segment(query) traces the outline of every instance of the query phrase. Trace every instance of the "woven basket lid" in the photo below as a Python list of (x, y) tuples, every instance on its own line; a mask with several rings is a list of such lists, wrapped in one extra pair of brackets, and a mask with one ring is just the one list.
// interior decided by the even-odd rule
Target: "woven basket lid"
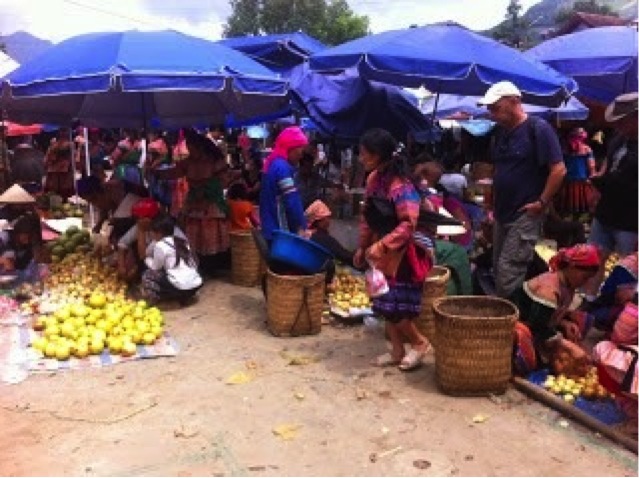
[(19, 185), (15, 184), (0, 195), (0, 203), (5, 204), (15, 204), (36, 203), (35, 198), (32, 196)]

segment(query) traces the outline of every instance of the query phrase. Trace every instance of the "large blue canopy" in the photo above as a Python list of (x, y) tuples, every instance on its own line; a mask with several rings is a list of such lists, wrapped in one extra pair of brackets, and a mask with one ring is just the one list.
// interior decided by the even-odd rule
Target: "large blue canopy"
[(622, 93), (638, 91), (638, 36), (636, 27), (612, 26), (584, 30), (550, 39), (527, 51), (526, 56), (543, 62), (558, 71), (575, 79), (579, 86), (578, 95), (596, 101), (607, 103)]
[(307, 65), (300, 65), (291, 72), (291, 95), (303, 108), (316, 126), (324, 135), (347, 141), (357, 141), (366, 130), (375, 127), (385, 128), (398, 139), (405, 139), (408, 132), (416, 133), (430, 128), (430, 123), (419, 110), (415, 100), (410, 95), (399, 88), (365, 80), (360, 77), (356, 70), (349, 70), (337, 75), (324, 75), (310, 72)]
[(110, 33), (92, 33), (71, 38), (52, 47), (39, 56), (15, 70), (4, 79), (3, 104), (12, 118), (30, 121), (65, 123), (77, 118), (88, 124), (103, 126), (142, 126), (150, 120), (167, 125), (184, 125), (205, 122), (222, 122), (230, 111), (237, 117), (254, 116), (278, 109), (286, 102), (287, 82), (279, 78), (271, 71), (237, 51), (212, 42), (173, 31), (126, 31)]
[(314, 71), (327, 72), (357, 67), (364, 78), (396, 85), (415, 88), (422, 86), (434, 92), (482, 96), (490, 85), (503, 80), (509, 80), (518, 85), (528, 103), (557, 106), (575, 91), (576, 85), (574, 81), (540, 63), (529, 59), (514, 49), (453, 23), (442, 23), (401, 30), (388, 31), (354, 40), (314, 55), (310, 59), (310, 66)]
[[(487, 108), (476, 105), (479, 97), (440, 94), (437, 103), (435, 115), (438, 119), (445, 118), (459, 112), (466, 113), (473, 116), (486, 116), (488, 113)], [(589, 109), (576, 98), (571, 97), (566, 104), (556, 108), (536, 105), (522, 104), (526, 113), (548, 118), (555, 117), (560, 120), (566, 121), (573, 120), (586, 120), (589, 115)], [(421, 109), (423, 113), (430, 116), (435, 109), (436, 96), (432, 96), (424, 102)]]
[(230, 38), (219, 41), (218, 43), (242, 52), (270, 69), (280, 72), (289, 70), (293, 67), (302, 63), (313, 54), (320, 52), (326, 48), (324, 44), (303, 32), (296, 32), (292, 33), (275, 34), (260, 36), (247, 36)]

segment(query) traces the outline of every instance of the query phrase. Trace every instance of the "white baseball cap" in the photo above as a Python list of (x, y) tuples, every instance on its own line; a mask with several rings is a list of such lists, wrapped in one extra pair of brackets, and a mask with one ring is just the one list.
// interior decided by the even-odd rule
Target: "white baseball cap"
[(519, 89), (512, 83), (508, 81), (503, 81), (494, 84), (487, 90), (485, 94), (477, 103), (480, 106), (492, 105), (500, 99), (504, 97), (509, 97), (514, 96), (521, 97), (522, 95)]

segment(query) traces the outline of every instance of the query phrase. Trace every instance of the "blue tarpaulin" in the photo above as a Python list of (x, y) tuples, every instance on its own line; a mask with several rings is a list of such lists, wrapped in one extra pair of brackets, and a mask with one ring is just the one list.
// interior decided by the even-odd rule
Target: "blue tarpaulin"
[(543, 62), (558, 71), (575, 79), (579, 86), (578, 96), (604, 103), (609, 103), (620, 94), (638, 91), (638, 34), (635, 26), (611, 26), (588, 29), (550, 39), (525, 52), (525, 56)]
[(418, 88), (422, 86), (433, 92), (477, 96), (483, 95), (489, 86), (499, 81), (508, 80), (516, 84), (523, 93), (526, 101), (530, 103), (557, 106), (576, 90), (576, 82), (539, 62), (527, 58), (521, 52), (454, 23), (442, 23), (385, 32), (360, 38), (313, 55), (309, 61), (313, 71), (332, 72), (358, 68), (362, 76), (367, 79), (405, 87)]
[(363, 80), (356, 71), (350, 70), (337, 75), (324, 75), (311, 72), (305, 64), (293, 69), (291, 76), (291, 95), (308, 114), (319, 131), (326, 136), (333, 137), (344, 140), (355, 141), (369, 128), (378, 127), (386, 129), (399, 140), (405, 140), (408, 132), (419, 132), (430, 128), (430, 123), (419, 110), (413, 97), (399, 88)]

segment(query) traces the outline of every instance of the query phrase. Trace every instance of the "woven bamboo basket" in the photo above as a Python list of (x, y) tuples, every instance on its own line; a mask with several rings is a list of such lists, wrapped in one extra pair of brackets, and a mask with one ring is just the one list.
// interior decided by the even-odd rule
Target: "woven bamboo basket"
[(242, 231), (243, 232), (230, 232), (231, 259), (232, 263), (231, 276), (232, 283), (237, 285), (251, 287), (260, 284), (264, 269), (263, 262), (251, 233)]
[(422, 334), (426, 336), (430, 343), (435, 347), (437, 342), (435, 320), (433, 309), (433, 303), (436, 299), (447, 296), (447, 287), (450, 276), (450, 271), (446, 268), (442, 266), (434, 266), (425, 280), (423, 287), (421, 303), (421, 311), (416, 323), (417, 328)]
[(268, 269), (267, 274), (267, 325), (269, 330), (273, 335), (286, 337), (318, 334), (321, 330), (321, 322), (325, 293), (325, 272), (306, 276), (287, 276), (277, 275)]
[(519, 314), (517, 307), (504, 299), (480, 296), (453, 296), (438, 299), (433, 303), (436, 325), (437, 346), (435, 350), (436, 376), (440, 388), (446, 393), (453, 395), (483, 395), (489, 393), (504, 393), (511, 376), (511, 367), (514, 326)]

